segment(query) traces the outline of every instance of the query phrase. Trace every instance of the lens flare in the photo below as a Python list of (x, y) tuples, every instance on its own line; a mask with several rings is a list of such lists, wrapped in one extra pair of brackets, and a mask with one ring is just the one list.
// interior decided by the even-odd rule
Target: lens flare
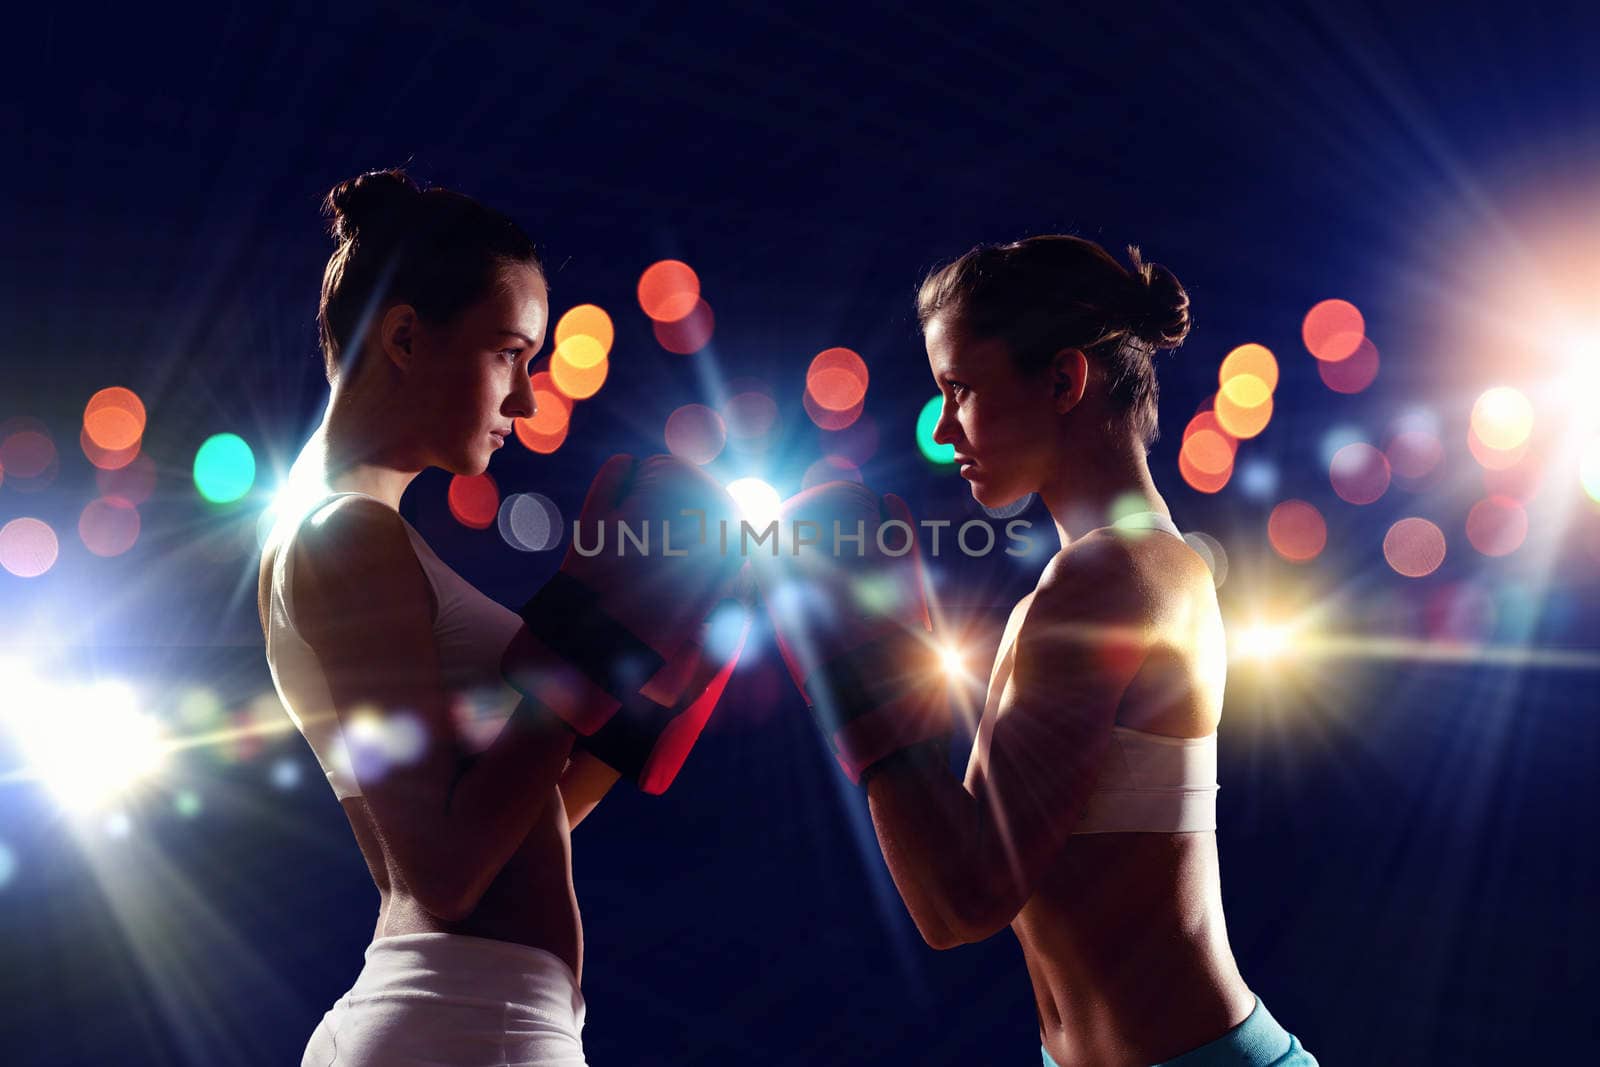
[(776, 489), (766, 482), (754, 477), (744, 477), (729, 483), (726, 487), (728, 493), (739, 507), (742, 517), (758, 530), (762, 529), (778, 518), (781, 512), (781, 498)]

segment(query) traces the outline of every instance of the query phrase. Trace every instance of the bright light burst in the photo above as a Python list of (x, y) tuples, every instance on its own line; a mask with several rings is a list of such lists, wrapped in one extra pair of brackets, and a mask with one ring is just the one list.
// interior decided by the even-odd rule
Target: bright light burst
[(758, 530), (763, 529), (779, 517), (781, 509), (781, 498), (775, 488), (759, 478), (745, 477), (729, 483), (725, 488), (738, 506), (742, 517)]

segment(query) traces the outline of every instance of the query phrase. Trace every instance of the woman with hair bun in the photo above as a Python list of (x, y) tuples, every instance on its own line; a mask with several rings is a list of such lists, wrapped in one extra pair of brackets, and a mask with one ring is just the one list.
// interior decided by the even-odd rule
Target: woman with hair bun
[[(1044, 236), (977, 248), (926, 277), (917, 296), (918, 317), (943, 406), (933, 437), (950, 447), (976, 501), (995, 509), (1035, 492), (1050, 512), (1060, 544), (1034, 589), (1012, 611), (996, 655), (964, 782), (948, 772), (949, 697), (919, 683), (917, 643), (903, 643), (902, 661), (857, 665), (856, 681), (835, 691), (851, 717), (833, 735), (848, 773), (865, 781), (874, 825), (891, 874), (924, 940), (938, 950), (984, 940), (1009, 926), (1020, 942), (1033, 988), (1044, 1064), (1211, 1067), (1316, 1064), (1244, 982), (1230, 950), (1223, 913), (1216, 839), (1217, 739), (1226, 668), (1226, 645), (1210, 570), (1183, 539), (1151, 475), (1146, 454), (1157, 433), (1156, 352), (1178, 346), (1189, 331), (1189, 297), (1172, 273), (1130, 249), (1131, 271), (1093, 242), (1072, 236)], [(882, 513), (909, 517), (899, 500), (885, 497)], [(922, 613), (914, 604), (904, 613), (914, 635)]]
[(397, 509), (408, 483), (430, 465), (463, 475), (481, 474), (518, 419), (535, 412), (528, 365), (543, 345), (548, 317), (546, 282), (534, 245), (511, 219), (458, 192), (419, 186), (401, 170), (366, 173), (333, 187), (323, 202), (336, 247), (324, 271), (318, 319), (330, 395), (324, 418), (294, 464), (287, 501), (262, 552), (257, 596), (269, 664), (281, 701), (309, 743), (353, 830), (380, 896), (374, 935), (355, 983), (318, 1024), (301, 1059), (304, 1067), (525, 1064), (583, 1066), (582, 929), (572, 876), (569, 833), (615, 781), (617, 773), (575, 745), (571, 729), (501, 680), (501, 655), (523, 625), (517, 614), (487, 598), (443, 563)]

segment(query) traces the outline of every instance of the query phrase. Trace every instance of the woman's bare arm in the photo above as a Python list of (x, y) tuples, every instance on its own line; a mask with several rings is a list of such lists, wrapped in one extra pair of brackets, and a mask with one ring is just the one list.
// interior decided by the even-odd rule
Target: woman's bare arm
[(549, 800), (572, 746), (571, 730), (533, 701), (523, 700), (491, 745), (460, 772), (460, 750), (441, 677), (431, 625), (432, 592), (399, 516), (381, 503), (348, 496), (324, 508), (304, 524), (293, 542), (293, 595), (297, 628), (319, 657), (342, 727), (359, 715), (376, 715), (380, 728), (410, 715), (425, 741), (416, 759), (383, 767), (356, 766), (357, 780), (400, 877), (424, 909), (450, 922), (466, 917), (530, 830)]
[(567, 766), (560, 778), (559, 785), (570, 829), (575, 828), (597, 805), (619, 778), (619, 773), (586, 751), (575, 749)]

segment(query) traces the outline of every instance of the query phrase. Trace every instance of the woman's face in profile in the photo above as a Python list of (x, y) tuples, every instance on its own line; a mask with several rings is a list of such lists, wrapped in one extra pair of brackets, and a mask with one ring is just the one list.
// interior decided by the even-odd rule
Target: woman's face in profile
[(492, 455), (512, 433), (514, 419), (532, 416), (535, 407), (528, 365), (543, 347), (548, 319), (547, 288), (541, 273), (529, 266), (517, 265), (503, 268), (499, 284), (445, 327), (419, 329), (422, 349), (417, 393), (429, 415), (424, 431), (428, 434), (437, 465), (456, 474), (475, 475), (485, 471)]
[(1045, 375), (1025, 376), (1018, 371), (1006, 345), (1000, 340), (973, 340), (945, 314), (931, 318), (924, 333), (930, 367), (943, 399), (942, 413), (933, 433), (934, 441), (954, 446), (960, 475), (969, 481), (973, 498), (986, 507), (1002, 507), (1037, 489), (1045, 480), (1046, 468), (1056, 440), (1056, 419)]

